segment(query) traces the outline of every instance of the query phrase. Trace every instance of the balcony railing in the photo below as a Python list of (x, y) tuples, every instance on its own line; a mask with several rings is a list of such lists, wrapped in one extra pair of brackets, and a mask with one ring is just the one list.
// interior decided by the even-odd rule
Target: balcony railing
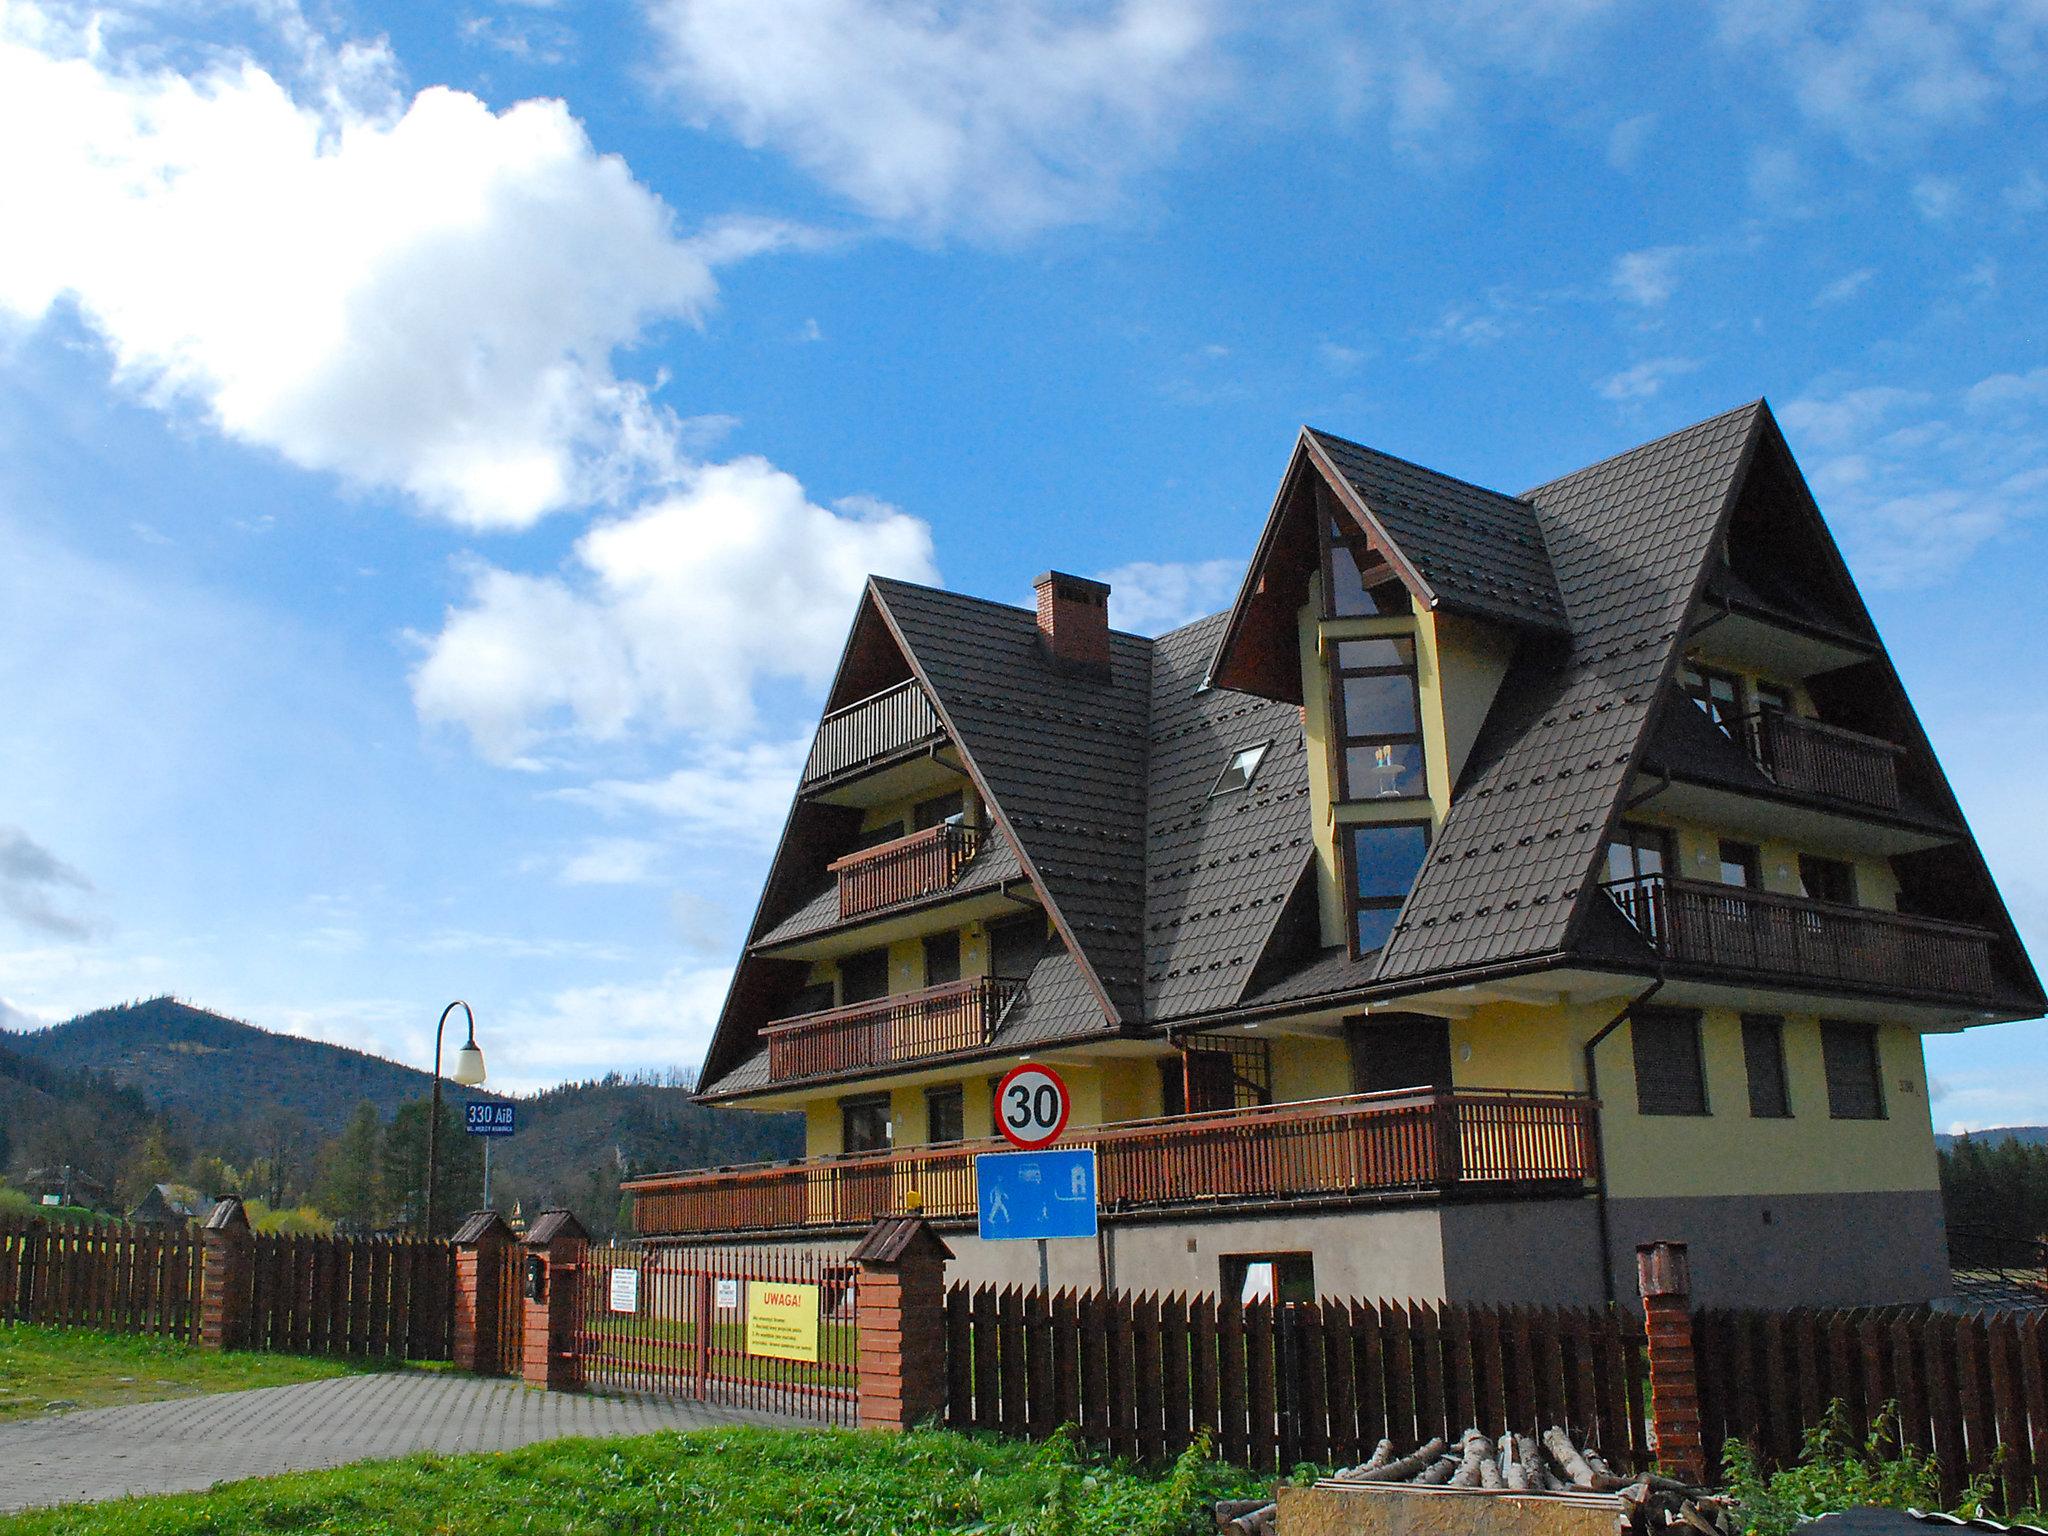
[(944, 732), (936, 711), (920, 685), (913, 678), (825, 716), (821, 722), (803, 772), (805, 785), (851, 771), (877, 759), (942, 738)]
[(1022, 981), (997, 978), (975, 978), (794, 1017), (763, 1029), (768, 1048), (770, 1080), (777, 1082), (865, 1070), (978, 1050), (987, 1044), (1006, 1004), (1022, 989)]
[(1895, 811), (1902, 808), (1898, 766), (1906, 750), (1890, 742), (1772, 709), (1745, 716), (1744, 724), (1751, 756), (1782, 788), (1863, 806)]
[(837, 878), (840, 917), (849, 920), (950, 888), (981, 846), (981, 830), (956, 823), (946, 823), (838, 858), (827, 867)]
[(1965, 925), (1824, 903), (1719, 884), (1656, 877), (1608, 884), (1606, 889), (1625, 916), (1666, 959), (1688, 967), (1797, 986), (1821, 983), (1869, 991), (1942, 999), (1985, 999), (1995, 994), (1991, 933)]
[[(1595, 1174), (1592, 1100), (1580, 1094), (1457, 1089), (1396, 1091), (1122, 1123), (1070, 1134), (1059, 1145), (1096, 1149), (1099, 1204), (1107, 1211), (1271, 1205), (1382, 1196), (1440, 1196), (1469, 1188), (1504, 1194), (1578, 1193)], [(1000, 1140), (980, 1140), (746, 1168), (658, 1175), (631, 1182), (638, 1230), (645, 1236), (727, 1233), (862, 1224), (916, 1207), (935, 1219), (972, 1219), (976, 1213), (974, 1157), (1008, 1149)]]

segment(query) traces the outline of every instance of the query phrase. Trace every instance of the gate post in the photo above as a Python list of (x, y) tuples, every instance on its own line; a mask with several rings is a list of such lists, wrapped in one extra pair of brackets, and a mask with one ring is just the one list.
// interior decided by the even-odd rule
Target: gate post
[(240, 1196), (226, 1195), (216, 1204), (201, 1231), (202, 1254), (199, 1347), (213, 1352), (245, 1347), (250, 1289), (253, 1234)]
[(456, 1369), (480, 1375), (503, 1375), (513, 1363), (499, 1359), (500, 1276), (514, 1234), (495, 1210), (473, 1212), (450, 1240), (455, 1250), (452, 1361)]
[(946, 1340), (944, 1321), (944, 1270), (952, 1253), (924, 1218), (915, 1215), (883, 1218), (871, 1228), (849, 1256), (856, 1266), (858, 1347), (857, 1424), (864, 1429), (906, 1430), (945, 1411), (947, 1399)]
[(578, 1390), (582, 1384), (581, 1363), (575, 1349), (578, 1314), (582, 1300), (582, 1271), (587, 1259), (588, 1235), (572, 1212), (558, 1208), (545, 1211), (532, 1224), (522, 1241), (524, 1322), (522, 1375), (526, 1384), (554, 1390)]
[(1689, 1483), (1703, 1483), (1705, 1472), (1692, 1320), (1687, 1244), (1662, 1240), (1637, 1247), (1639, 1287), (1645, 1310), (1654, 1440), (1658, 1463), (1669, 1475)]

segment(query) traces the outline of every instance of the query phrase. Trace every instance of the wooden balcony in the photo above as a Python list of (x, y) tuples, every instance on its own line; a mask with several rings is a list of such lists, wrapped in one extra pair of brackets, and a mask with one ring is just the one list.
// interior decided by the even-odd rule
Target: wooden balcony
[(987, 1045), (1004, 1008), (1023, 986), (1021, 981), (996, 978), (975, 978), (798, 1016), (763, 1029), (768, 1048), (770, 1081), (781, 1082), (854, 1072), (975, 1051)]
[(1898, 770), (1905, 748), (1881, 739), (1774, 710), (1756, 712), (1744, 718), (1746, 740), (1753, 759), (1781, 788), (1848, 804), (1894, 812), (1904, 809)]
[(1661, 878), (1610, 883), (1606, 888), (1618, 907), (1659, 953), (1676, 965), (1747, 980), (1810, 989), (1819, 986), (1935, 1000), (1986, 1001), (1997, 994), (1991, 959), (1992, 933), (1966, 925), (1831, 904), (1726, 885)]
[(981, 846), (981, 831), (958, 823), (946, 823), (838, 858), (827, 867), (836, 877), (841, 920), (852, 919), (949, 889)]
[(943, 739), (943, 729), (934, 706), (914, 678), (823, 716), (804, 769), (804, 787), (859, 771), (875, 763)]
[[(1496, 1195), (1578, 1194), (1594, 1178), (1593, 1101), (1580, 1094), (1459, 1089), (1398, 1091), (1122, 1123), (1071, 1133), (1059, 1145), (1096, 1149), (1099, 1199), (1105, 1212), (1248, 1207), (1407, 1196), (1427, 1199), (1471, 1190)], [(990, 1139), (772, 1165), (657, 1175), (631, 1181), (637, 1229), (645, 1237), (701, 1235), (860, 1225), (916, 1206), (936, 1220), (972, 1220), (976, 1214), (973, 1160), (980, 1153), (1008, 1151), (1007, 1143)]]

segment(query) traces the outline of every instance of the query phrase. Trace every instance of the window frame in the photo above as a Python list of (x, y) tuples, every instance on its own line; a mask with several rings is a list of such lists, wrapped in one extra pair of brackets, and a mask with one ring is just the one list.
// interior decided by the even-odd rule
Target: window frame
[[(1401, 818), (1397, 819), (1339, 823), (1341, 860), (1343, 865), (1347, 947), (1353, 959), (1357, 959), (1380, 950), (1364, 951), (1359, 948), (1358, 915), (1361, 911), (1392, 910), (1398, 916), (1428, 860), (1433, 841), (1433, 824), (1426, 819)], [(1422, 857), (1407, 887), (1398, 898), (1382, 897), (1361, 897), (1359, 893), (1355, 838), (1360, 831), (1393, 829), (1397, 828), (1420, 828), (1424, 837)]]
[[(1798, 855), (1798, 869), (1802, 896), (1808, 900), (1827, 905), (1856, 907), (1859, 903), (1859, 885), (1856, 866), (1853, 861), (1806, 853)], [(1808, 877), (1810, 869), (1824, 869), (1840, 872), (1847, 898), (1815, 895)]]
[[(870, 1092), (842, 1096), (837, 1101), (840, 1114), (840, 1150), (842, 1155), (858, 1155), (862, 1153), (894, 1149), (894, 1122), (891, 1107), (891, 1096), (886, 1092)], [(853, 1149), (849, 1146), (852, 1115), (867, 1111), (879, 1111), (882, 1136), (878, 1146)]]
[[(1703, 1017), (1700, 1010), (1656, 1007), (1639, 1007), (1630, 1011), (1630, 1035), (1638, 1115), (1647, 1118), (1710, 1118), (1713, 1113), (1710, 1085), (1707, 1076), (1703, 1037)], [(1645, 1051), (1645, 1024), (1682, 1027), (1690, 1046), (1698, 1089), (1697, 1108), (1649, 1107), (1645, 1101), (1645, 1061), (1656, 1059)]]
[[(920, 944), (921, 960), (923, 971), (923, 984), (926, 988), (953, 983), (964, 979), (964, 939), (960, 929), (948, 929), (925, 935)], [(932, 962), (934, 942), (942, 944), (951, 940), (951, 965), (953, 975), (934, 979)]]
[[(1274, 739), (1270, 737), (1262, 741), (1245, 745), (1233, 750), (1210, 792), (1210, 798), (1250, 789), (1274, 745)], [(1240, 759), (1251, 756), (1250, 766), (1245, 772), (1241, 783), (1226, 784), (1225, 780), (1230, 776)]]
[[(1785, 1020), (1781, 1014), (1744, 1013), (1739, 1016), (1750, 1117), (1754, 1119), (1794, 1119), (1784, 1044)], [(1758, 1053), (1752, 1046), (1761, 1041), (1775, 1065), (1777, 1091), (1775, 1107), (1759, 1107)]]
[[(1705, 715), (1714, 726), (1732, 739), (1739, 740), (1744, 704), (1743, 680), (1739, 674), (1688, 659), (1681, 661), (1678, 678), (1680, 688)], [(1724, 701), (1715, 698), (1712, 690), (1715, 682), (1728, 684), (1731, 696), (1725, 701), (1728, 717), (1723, 719), (1721, 709)]]
[[(1323, 591), (1320, 616), (1325, 620), (1382, 617), (1412, 617), (1415, 610), (1414, 596), (1372, 536), (1362, 528), (1352, 529), (1345, 525), (1330, 496), (1324, 494), (1316, 497), (1319, 515), (1319, 560)], [(1360, 589), (1369, 595), (1390, 585), (1400, 588), (1406, 606), (1383, 612), (1346, 613), (1338, 611), (1333, 552), (1341, 546), (1360, 575)], [(1384, 580), (1367, 580), (1367, 576), (1383, 568), (1387, 574)]]
[[(951, 1145), (965, 1140), (964, 1104), (965, 1100), (964, 1083), (931, 1084), (924, 1091), (926, 1114), (926, 1143), (932, 1145)], [(949, 1101), (955, 1125), (954, 1134), (943, 1138), (936, 1135), (934, 1129), (935, 1120), (934, 1105)]]
[[(1822, 1019), (1820, 1026), (1824, 1078), (1826, 1083), (1830, 1118), (1834, 1120), (1879, 1121), (1889, 1120), (1882, 1050), (1877, 1025), (1863, 1021)], [(1873, 1102), (1870, 1112), (1842, 1108), (1847, 1086), (1838, 1081), (1835, 1045), (1852, 1030), (1866, 1050), (1870, 1075), (1869, 1086)]]
[[(1379, 804), (1396, 801), (1428, 801), (1428, 754), (1420, 699), (1418, 638), (1412, 631), (1398, 634), (1353, 636), (1333, 640), (1327, 677), (1336, 799), (1341, 803)], [(1345, 686), (1351, 679), (1403, 677), (1408, 685), (1415, 723), (1415, 730), (1351, 735)], [(1370, 793), (1351, 782), (1351, 753), (1383, 746), (1399, 747), (1412, 744), (1418, 751), (1420, 785), (1414, 790), (1389, 794)], [(1406, 664), (1345, 667), (1342, 662), (1343, 647), (1349, 644), (1384, 642), (1407, 650)]]
[[(1760, 845), (1742, 839), (1719, 838), (1716, 847), (1718, 881), (1732, 890), (1763, 891), (1763, 857)], [(1732, 863), (1743, 870), (1744, 877), (1740, 884), (1726, 880), (1726, 872)], [(1739, 858), (1730, 859), (1727, 852), (1731, 849), (1745, 850)]]

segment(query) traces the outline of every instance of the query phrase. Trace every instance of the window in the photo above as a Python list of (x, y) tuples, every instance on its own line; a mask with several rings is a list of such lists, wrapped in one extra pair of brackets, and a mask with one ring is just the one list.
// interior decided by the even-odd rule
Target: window
[(1162, 1112), (1168, 1115), (1255, 1106), (1272, 1102), (1271, 1046), (1266, 1040), (1239, 1035), (1186, 1035), (1179, 1037), (1186, 1049), (1161, 1060)]
[(1718, 727), (1731, 737), (1737, 737), (1740, 729), (1740, 682), (1734, 675), (1687, 663), (1681, 666), (1679, 677), (1681, 687)]
[(1759, 682), (1754, 685), (1754, 695), (1756, 707), (1760, 712), (1787, 715), (1794, 714), (1790, 690), (1777, 684)]
[(884, 997), (888, 992), (888, 951), (883, 947), (848, 956), (839, 963), (842, 1006)]
[(1607, 867), (1608, 888), (1613, 899), (1633, 925), (1647, 937), (1655, 941), (1662, 933), (1659, 883), (1672, 859), (1669, 833), (1663, 830), (1624, 823), (1618, 829), (1608, 848)]
[(958, 930), (927, 936), (923, 942), (924, 968), (924, 985), (930, 987), (961, 980), (961, 938)]
[(1719, 844), (1719, 878), (1723, 884), (1757, 890), (1762, 889), (1762, 871), (1760, 850), (1753, 844), (1731, 839), (1722, 839)]
[(925, 1096), (927, 1119), (927, 1141), (933, 1143), (950, 1143), (962, 1140), (964, 1133), (964, 1092), (959, 1084), (928, 1087)]
[(1424, 862), (1428, 845), (1428, 827), (1419, 823), (1376, 823), (1349, 826), (1345, 842), (1351, 899), (1353, 954), (1360, 956), (1382, 949), (1391, 933), (1398, 914)]
[(1803, 893), (1810, 900), (1848, 906), (1856, 905), (1856, 886), (1854, 866), (1848, 862), (1809, 855), (1800, 855), (1799, 868)]
[(917, 803), (914, 808), (912, 818), (914, 829), (920, 831), (945, 823), (964, 820), (965, 810), (964, 791), (956, 790), (951, 793), (934, 797)]
[(1361, 529), (1345, 519), (1331, 517), (1325, 527), (1325, 618), (1399, 615), (1413, 612), (1411, 595)]
[(1270, 747), (1270, 741), (1238, 750), (1232, 755), (1211, 791), (1212, 796), (1249, 787)]
[(999, 978), (1023, 980), (1027, 978), (1046, 945), (1047, 931), (1045, 918), (1034, 912), (988, 925), (992, 975)]
[(1368, 1093), (1423, 1087), (1449, 1089), (1453, 1084), (1452, 1055), (1448, 1022), (1437, 1017), (1380, 1015), (1346, 1020), (1345, 1027), (1350, 1058), (1353, 1090)]
[(1750, 1113), (1753, 1118), (1785, 1118), (1791, 1115), (1783, 1046), (1783, 1020), (1779, 1016), (1744, 1014), (1740, 1020), (1748, 1086)]
[(791, 1015), (798, 1015), (831, 1009), (835, 1004), (834, 988), (829, 981), (807, 985), (800, 989), (793, 1000)]
[(1227, 1304), (1311, 1302), (1316, 1299), (1312, 1254), (1304, 1253), (1225, 1255), (1220, 1260), (1220, 1299)]
[(1886, 1116), (1875, 1027), (1866, 1024), (1824, 1020), (1821, 1025), (1824, 1064), (1831, 1117), (1853, 1119), (1882, 1119)]
[(853, 851), (869, 849), (905, 836), (905, 824), (899, 819), (858, 833), (854, 839)]
[(1700, 1036), (1700, 1014), (1689, 1010), (1642, 1008), (1631, 1014), (1631, 1029), (1639, 1114), (1705, 1116), (1709, 1111)]
[(883, 1093), (844, 1098), (839, 1101), (842, 1115), (842, 1151), (849, 1153), (885, 1150), (892, 1143), (888, 1094)]
[(1405, 636), (1338, 641), (1332, 685), (1343, 799), (1360, 800), (1423, 796), (1426, 787), (1414, 640)]

